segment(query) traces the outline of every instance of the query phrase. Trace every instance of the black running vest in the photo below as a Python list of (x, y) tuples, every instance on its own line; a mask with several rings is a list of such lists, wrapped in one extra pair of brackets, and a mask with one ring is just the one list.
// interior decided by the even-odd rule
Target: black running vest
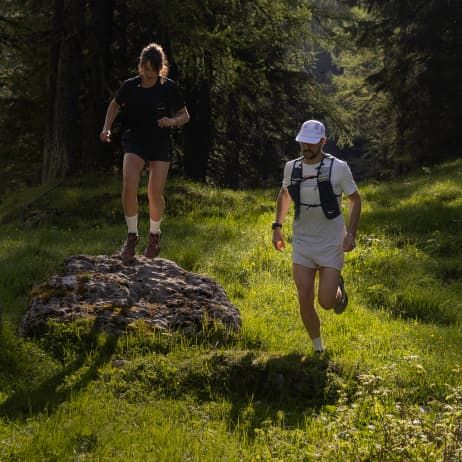
[[(295, 219), (299, 218), (300, 206), (313, 207), (321, 207), (327, 219), (333, 219), (341, 214), (337, 198), (338, 196), (334, 193), (331, 180), (332, 169), (335, 159), (332, 155), (323, 153), (323, 157), (317, 169), (317, 184), (320, 197), (320, 204), (309, 204), (301, 203), (300, 196), (300, 187), (303, 180), (303, 157), (296, 159), (293, 165), (291, 176), (291, 182), (287, 189), (295, 205)], [(325, 159), (330, 160), (330, 166), (324, 164)]]

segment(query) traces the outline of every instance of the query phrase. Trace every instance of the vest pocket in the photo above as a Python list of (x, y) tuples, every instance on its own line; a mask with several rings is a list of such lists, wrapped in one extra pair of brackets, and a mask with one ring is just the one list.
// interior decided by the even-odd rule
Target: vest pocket
[(330, 181), (319, 181), (318, 186), (321, 202), (321, 207), (327, 219), (333, 219), (340, 215), (341, 211), (340, 210), (337, 198), (334, 192)]

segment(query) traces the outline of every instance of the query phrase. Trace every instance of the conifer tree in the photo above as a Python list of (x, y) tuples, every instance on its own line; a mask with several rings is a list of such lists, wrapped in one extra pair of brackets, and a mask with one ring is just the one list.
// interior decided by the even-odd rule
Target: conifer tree
[(459, 127), (462, 117), (462, 68), (461, 64), (462, 48), (462, 3), (448, 0), (387, 1), (366, 0), (352, 2), (367, 12), (356, 23), (355, 35), (357, 43), (362, 49), (375, 56), (375, 62), (370, 60), (369, 73), (366, 80), (376, 92), (384, 96), (383, 104), (375, 106), (377, 116), (386, 114), (386, 125), (374, 125), (376, 121), (365, 125), (377, 141), (383, 132), (383, 141), (375, 145), (381, 157), (385, 152), (387, 158), (393, 162), (396, 170), (405, 170), (419, 164), (439, 162), (443, 159), (456, 156), (462, 137)]

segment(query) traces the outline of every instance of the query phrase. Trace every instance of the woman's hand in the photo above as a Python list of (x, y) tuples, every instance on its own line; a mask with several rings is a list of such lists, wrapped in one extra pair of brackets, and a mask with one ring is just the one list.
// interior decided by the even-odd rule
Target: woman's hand
[(103, 129), (100, 134), (99, 137), (102, 142), (109, 143), (111, 142), (111, 131), (106, 129), (107, 130)]
[(175, 118), (162, 117), (162, 118), (157, 121), (158, 126), (162, 128), (169, 128), (177, 126), (177, 122)]

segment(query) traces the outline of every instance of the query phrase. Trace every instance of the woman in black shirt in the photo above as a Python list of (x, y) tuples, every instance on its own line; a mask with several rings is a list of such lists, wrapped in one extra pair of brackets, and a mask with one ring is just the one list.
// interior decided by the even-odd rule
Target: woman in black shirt
[(189, 115), (179, 88), (172, 80), (168, 79), (168, 63), (162, 47), (154, 42), (142, 49), (138, 66), (139, 75), (125, 81), (109, 105), (100, 139), (104, 142), (110, 142), (112, 124), (119, 112), (122, 114), (124, 130), (122, 137), (122, 144), (124, 152), (122, 201), (128, 230), (128, 236), (121, 253), (124, 263), (130, 263), (134, 259), (138, 235), (138, 208), (137, 193), (141, 171), (147, 162), (149, 169), (148, 192), (150, 219), (149, 243), (143, 255), (149, 258), (157, 257), (160, 249), (160, 225), (165, 206), (163, 192), (167, 177), (172, 149), (170, 131), (170, 127), (180, 127), (189, 121)]

